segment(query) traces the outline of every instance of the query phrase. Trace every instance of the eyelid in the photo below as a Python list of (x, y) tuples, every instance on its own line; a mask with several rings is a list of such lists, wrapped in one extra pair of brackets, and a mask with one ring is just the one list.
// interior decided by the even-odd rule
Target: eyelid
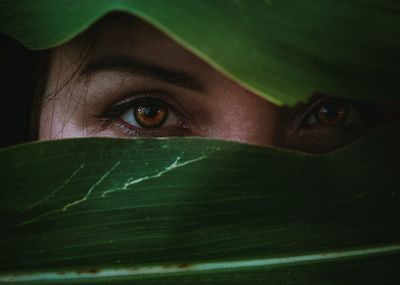
[(318, 95), (318, 97), (310, 100), (311, 101), (298, 112), (296, 114), (293, 119), (294, 125), (290, 128), (289, 132), (292, 133), (296, 132), (304, 123), (308, 116), (312, 115), (312, 111), (320, 104), (326, 101), (333, 99), (333, 97), (326, 95)]
[(170, 108), (172, 112), (176, 113), (178, 117), (184, 120), (188, 120), (188, 113), (184, 109), (173, 97), (169, 92), (161, 91), (146, 91), (132, 94), (127, 96), (112, 104), (108, 107), (99, 115), (95, 116), (96, 118), (103, 119), (115, 119), (131, 108), (135, 107), (138, 100), (143, 99), (152, 99), (159, 100), (169, 108)]
[(290, 127), (289, 131), (292, 135), (307, 123), (308, 118), (314, 114), (314, 112), (318, 106), (327, 101), (333, 100), (337, 100), (349, 106), (348, 114), (348, 118), (345, 125), (348, 127), (350, 126), (355, 127), (370, 127), (378, 125), (384, 121), (384, 116), (381, 111), (378, 110), (377, 106), (368, 103), (362, 102), (353, 101), (329, 96), (324, 96), (316, 99), (308, 105), (301, 111), (297, 114), (293, 120), (294, 126)]

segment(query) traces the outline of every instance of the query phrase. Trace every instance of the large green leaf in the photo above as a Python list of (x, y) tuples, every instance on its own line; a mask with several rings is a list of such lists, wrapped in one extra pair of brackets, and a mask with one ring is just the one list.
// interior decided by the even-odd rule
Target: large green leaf
[(293, 104), (299, 101), (303, 101), (315, 92), (323, 92), (334, 96), (365, 100), (390, 100), (397, 99), (400, 90), (398, 82), (398, 68), (400, 64), (400, 36), (400, 2), (391, 0), (326, 0), (322, 1), (306, 0), (289, 1), (285, 0), (147, 0), (81, 0), (77, 1), (61, 0), (0, 0), (0, 31), (8, 34), (20, 41), (29, 48), (38, 49), (50, 48), (67, 41), (87, 28), (102, 16), (112, 11), (122, 11), (134, 14), (148, 21), (171, 36), (183, 45), (218, 69), (256, 93), (278, 104)]
[[(0, 150), (0, 283), (22, 282), (40, 284), (72, 283), (155, 284), (344, 284), (399, 284), (400, 241), (398, 167), (400, 137), (398, 128), (382, 128), (367, 138), (334, 153), (318, 156), (228, 142), (196, 139), (76, 139), (28, 144)], [(114, 0), (0, 0), (0, 31), (10, 35), (31, 49), (46, 49), (66, 42), (111, 11), (122, 11), (131, 13), (153, 24), (216, 68), (256, 93), (278, 104), (293, 104), (308, 97), (316, 91), (350, 99), (385, 101), (398, 99), (398, 87), (400, 2), (387, 0), (355, 0), (295, 1), (273, 0), (264, 1)]]
[(399, 284), (398, 266), (400, 259), (400, 188), (397, 184), (400, 135), (399, 129), (384, 127), (352, 145), (327, 155), (310, 155), (237, 143), (193, 138), (161, 139), (71, 139), (60, 141), (31, 143), (0, 150), (0, 282), (20, 282), (40, 284), (77, 283), (150, 284), (280, 284)]

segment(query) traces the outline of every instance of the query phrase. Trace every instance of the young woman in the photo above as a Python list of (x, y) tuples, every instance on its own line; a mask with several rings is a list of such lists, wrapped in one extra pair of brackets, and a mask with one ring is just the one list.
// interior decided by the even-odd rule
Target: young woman
[(37, 117), (37, 139), (44, 140), (74, 137), (103, 136), (136, 138), (144, 137), (194, 136), (233, 140), (267, 146), (276, 146), (309, 152), (326, 152), (334, 150), (362, 136), (385, 121), (395, 120), (391, 108), (381, 104), (363, 104), (339, 99), (317, 91), (307, 104), (301, 104), (294, 108), (280, 107), (258, 96), (228, 78), (147, 23), (126, 15), (114, 15), (103, 20), (85, 33), (48, 53), (49, 66), (43, 94), (38, 94)]
[(41, 54), (41, 70), (36, 69), (40, 83), (36, 87), (31, 124), (33, 139), (44, 140), (77, 137), (101, 136), (134, 138), (143, 137), (196, 136), (238, 141), (267, 146), (275, 146), (314, 153), (328, 152), (341, 147), (367, 133), (384, 122), (398, 120), (393, 104), (366, 103), (341, 99), (332, 94), (325, 94), (316, 89), (308, 101), (293, 107), (278, 106), (258, 96), (219, 72), (155, 28), (141, 20), (124, 14), (115, 14), (105, 18), (90, 29), (67, 43)]
[[(207, 48), (190, 45), (179, 37), (173, 38), (154, 26), (164, 19), (162, 14), (152, 24), (138, 11), (135, 16), (117, 6), (89, 26), (60, 44), (49, 44), (40, 52), (20, 51), (28, 57), (22, 59), (25, 73), (13, 74), (19, 84), (7, 98), (9, 104), (2, 105), (5, 124), (3, 146), (28, 141), (54, 141), (20, 146), (0, 151), (0, 174), (4, 198), (3, 206), (13, 218), (2, 222), (7, 231), (2, 236), (4, 256), (13, 260), (0, 268), (0, 282), (52, 279), (56, 268), (67, 268), (61, 275), (68, 280), (81, 277), (140, 276), (195, 273), (186, 280), (217, 281), (219, 277), (196, 277), (197, 272), (221, 270), (224, 280), (251, 280), (251, 284), (276, 279), (278, 283), (285, 279), (278, 271), (268, 277), (268, 266), (362, 257), (395, 252), (394, 259), (398, 258), (400, 230), (398, 226), (388, 227), (398, 210), (398, 190), (391, 188), (395, 171), (393, 165), (399, 152), (380, 151), (374, 139), (363, 145), (363, 140), (375, 132), (391, 125), (392, 145), (398, 138), (397, 125), (400, 121), (399, 101), (385, 93), (379, 101), (356, 83), (376, 72), (356, 69), (375, 65), (386, 72), (383, 79), (376, 78), (364, 83), (374, 89), (394, 91), (392, 65), (388, 60), (398, 40), (386, 42), (387, 51), (372, 59), (360, 56), (374, 52), (353, 54), (356, 65), (353, 70), (349, 58), (343, 58), (324, 50), (301, 51), (278, 41), (276, 54), (296, 66), (327, 71), (340, 83), (366, 91), (367, 96), (326, 92), (325, 75), (315, 75), (319, 80), (303, 101), (281, 96), (281, 90), (288, 90), (285, 74), (265, 75), (266, 81), (259, 89), (277, 82), (270, 94), (259, 92), (251, 79), (260, 71), (256, 67), (253, 74), (242, 72), (239, 77), (229, 72), (229, 62), (221, 67), (225, 54), (206, 54)], [(65, 138), (108, 137), (133, 139), (155, 137), (197, 137), (239, 142), (244, 144), (228, 144), (212, 141), (190, 141), (159, 145), (153, 140), (115, 142), (115, 148), (109, 140), (61, 141)], [(246, 18), (249, 7), (254, 6), (249, 15), (259, 18), (258, 3), (226, 3), (226, 11), (213, 2), (204, 1), (204, 12), (195, 2), (178, 4), (195, 8), (209, 16), (222, 11), (228, 16), (232, 9)], [(362, 269), (383, 273), (380, 259), (374, 260), (374, 266), (359, 262), (347, 263), (345, 281), (354, 280)], [(305, 267), (305, 284), (328, 274), (330, 269)], [(288, 25), (277, 2), (275, 20), (283, 38)], [(249, 63), (261, 43), (248, 34), (240, 39), (254, 42), (255, 49), (247, 52)], [(88, 1), (73, 5), (93, 8), (93, 18), (102, 4)], [(25, 11), (28, 19), (35, 12), (6, 2), (10, 11)], [(366, 47), (372, 47), (375, 41), (361, 33), (355, 33)], [(43, 273), (11, 275), (7, 271), (39, 270)], [(15, 183), (18, 194), (34, 189), (27, 200), (13, 194)], [(248, 267), (265, 270), (260, 275), (240, 272)], [(19, 37), (17, 29), (8, 33), (20, 40), (29, 42), (29, 37)], [(100, 253), (89, 239), (95, 235), (96, 243), (104, 246)], [(345, 8), (355, 12), (351, 4), (338, 4), (338, 11)], [(291, 19), (298, 11), (289, 8), (284, 14)], [(311, 39), (322, 27), (311, 25)], [(229, 279), (229, 271), (233, 268), (241, 274)], [(25, 13), (3, 17), (3, 26), (7, 26), (7, 20)], [(340, 36), (332, 34), (322, 41), (327, 43)], [(349, 37), (349, 42), (337, 44), (352, 47), (354, 38)], [(354, 14), (347, 22), (365, 19)], [(298, 80), (303, 75), (288, 74), (288, 78)], [(40, 173), (44, 160), (51, 167)], [(273, 1), (266, 1), (261, 4), (266, 10)], [(324, 20), (325, 10), (321, 8), (317, 14)], [(303, 31), (300, 23), (292, 37)], [(19, 182), (25, 175), (32, 184)], [(355, 141), (360, 144), (360, 148), (347, 146)], [(235, 39), (226, 37), (235, 49)], [(389, 83), (378, 87), (373, 81)], [(216, 31), (210, 30), (210, 44)], [(295, 9), (308, 7), (306, 1)], [(75, 271), (75, 262), (84, 268)], [(16, 132), (15, 139), (8, 139), (12, 132)], [(353, 75), (355, 84), (347, 83)], [(124, 268), (106, 270), (107, 266)], [(270, 72), (280, 70), (275, 65)], [(50, 249), (44, 247), (49, 239)], [(101, 268), (89, 270), (92, 265)], [(372, 212), (379, 212), (379, 219)]]

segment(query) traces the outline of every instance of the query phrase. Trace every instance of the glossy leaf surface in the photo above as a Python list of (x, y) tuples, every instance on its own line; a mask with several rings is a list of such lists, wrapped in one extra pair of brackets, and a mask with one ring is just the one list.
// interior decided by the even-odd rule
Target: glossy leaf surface
[(0, 282), (37, 280), (38, 284), (76, 283), (145, 284), (259, 284), (334, 284), (396, 284), (400, 281), (396, 268), (400, 260), (400, 189), (397, 185), (400, 132), (388, 127), (379, 130), (362, 140), (339, 151), (327, 155), (317, 156), (229, 142), (187, 138), (173, 139), (70, 139), (63, 141), (39, 142), (14, 147), (0, 151), (0, 215), (2, 230), (0, 234)]
[(1, 0), (0, 5), (0, 30), (16, 38), (29, 48), (38, 49), (50, 48), (65, 42), (86, 29), (102, 16), (113, 11), (123, 11), (139, 16), (159, 28), (212, 65), (252, 91), (278, 104), (294, 104), (299, 101), (304, 101), (315, 92), (321, 92), (334, 96), (362, 100), (393, 100), (398, 98), (399, 91), (398, 76), (400, 41), (400, 2), (388, 0), (327, 0), (323, 1), (303, 0), (292, 1), (270, 0), (233, 1), (229, 0), (167, 0), (82, 0), (78, 1), (60, 0)]

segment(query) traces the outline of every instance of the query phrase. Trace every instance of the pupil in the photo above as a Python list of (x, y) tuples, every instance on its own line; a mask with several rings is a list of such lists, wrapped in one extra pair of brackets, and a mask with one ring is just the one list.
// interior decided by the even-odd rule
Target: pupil
[(159, 109), (154, 107), (145, 106), (144, 108), (143, 106), (143, 112), (146, 117), (148, 117), (152, 118), (157, 116)]
[(168, 117), (168, 109), (162, 103), (156, 102), (150, 101), (152, 102), (144, 102), (133, 109), (134, 115), (136, 121), (141, 127), (148, 128), (158, 128), (164, 124)]
[(348, 109), (346, 105), (340, 102), (333, 101), (331, 102), (326, 102), (324, 103), (320, 106), (316, 115), (317, 120), (323, 124), (336, 125), (342, 124), (346, 119), (348, 111)]
[(337, 108), (331, 103), (327, 103), (320, 110), (322, 114), (328, 118), (333, 118), (337, 116)]

